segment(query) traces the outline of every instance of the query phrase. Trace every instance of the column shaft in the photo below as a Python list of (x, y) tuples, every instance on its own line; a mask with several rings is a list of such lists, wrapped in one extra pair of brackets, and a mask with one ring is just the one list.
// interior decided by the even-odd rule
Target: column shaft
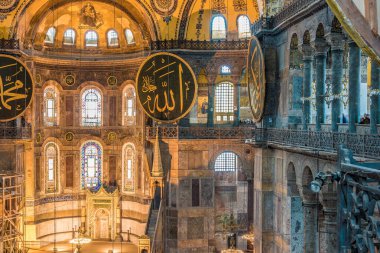
[(213, 127), (214, 125), (214, 102), (215, 90), (215, 86), (216, 85), (212, 84), (208, 86), (208, 104), (207, 121), (207, 126), (209, 127)]
[[(311, 96), (312, 73), (312, 61), (311, 57), (304, 57), (303, 61), (304, 65), (304, 69), (303, 88), (303, 97), (307, 98)], [(303, 103), (303, 129), (307, 131), (307, 126), (310, 122), (311, 109), (309, 100), (304, 100)]]
[(316, 121), (316, 129), (317, 131), (321, 130), (321, 124), (323, 124), (325, 120), (325, 101), (323, 96), (325, 93), (326, 68), (326, 53), (322, 52), (320, 52), (315, 56), (316, 60), (316, 112), (317, 116)]
[(360, 92), (361, 74), (360, 70), (361, 64), (361, 49), (357, 46), (355, 42), (350, 42), (349, 47), (349, 93), (348, 97), (349, 115), (349, 133), (356, 133), (356, 125), (359, 121), (360, 115), (359, 116), (360, 110)]
[(240, 125), (239, 124), (240, 118), (240, 95), (241, 85), (242, 84), (238, 83), (234, 86), (235, 90), (235, 99), (234, 116), (234, 121), (233, 125), (236, 126)]
[[(380, 120), (379, 109), (379, 104), (380, 106), (379, 99), (379, 95), (372, 95), (370, 98), (370, 124), (371, 134), (377, 134), (377, 123), (378, 125)], [(380, 88), (380, 84), (379, 83), (380, 79), (379, 74), (379, 64), (374, 60), (372, 60), (371, 65), (371, 90), (378, 89)]]
[[(342, 89), (343, 66), (343, 51), (340, 49), (336, 49), (331, 51), (332, 53), (332, 90), (331, 90), (333, 95), (337, 95), (341, 93)], [(331, 129), (334, 133), (338, 131), (338, 123), (340, 123), (340, 119), (342, 115), (342, 104), (339, 98), (333, 99), (331, 105)]]
[(316, 251), (318, 237), (317, 224), (317, 204), (311, 203), (313, 204), (305, 203), (304, 204), (304, 253), (315, 253)]

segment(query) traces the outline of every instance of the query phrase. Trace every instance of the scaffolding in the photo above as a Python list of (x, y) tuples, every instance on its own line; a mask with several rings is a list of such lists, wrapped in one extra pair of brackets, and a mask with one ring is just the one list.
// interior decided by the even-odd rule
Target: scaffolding
[(0, 190), (1, 198), (0, 202), (1, 210), (1, 214), (0, 225), (1, 231), (0, 246), (1, 244), (0, 252), (7, 253), (18, 253), (22, 252), (21, 249), (23, 238), (22, 228), (21, 224), (22, 220), (23, 199), (24, 195), (23, 188), (23, 176), (18, 174), (0, 173)]

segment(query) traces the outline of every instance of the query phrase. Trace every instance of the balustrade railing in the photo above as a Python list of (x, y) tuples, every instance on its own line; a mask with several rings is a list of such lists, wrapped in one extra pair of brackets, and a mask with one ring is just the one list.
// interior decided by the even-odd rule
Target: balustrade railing
[(32, 137), (32, 130), (30, 126), (20, 127), (8, 127), (0, 126), (0, 139), (31, 139)]
[(19, 40), (13, 39), (0, 39), (0, 50), (10, 50), (19, 49)]
[(334, 132), (312, 131), (293, 130), (268, 128), (268, 129), (255, 129), (253, 139), (246, 142), (260, 143), (264, 142), (270, 144), (275, 144), (300, 148), (308, 148), (323, 151), (332, 152), (336, 152), (340, 145), (344, 145), (348, 148), (352, 150), (354, 154), (363, 157), (378, 158), (380, 155), (380, 135), (361, 134)]
[(196, 40), (165, 40), (161, 41), (152, 41), (151, 46), (151, 50), (166, 50), (179, 49), (202, 50), (244, 50), (248, 48), (248, 40), (229, 41), (221, 40), (216, 41)]
[[(199, 126), (193, 127), (176, 127), (159, 127), (158, 131), (160, 138), (177, 139), (243, 139), (252, 138), (255, 127), (203, 127)], [(147, 139), (151, 139), (156, 137), (156, 127), (148, 127), (146, 130)]]
[(353, 159), (351, 151), (341, 147), (339, 151), (338, 170), (341, 174), (338, 186), (338, 209), (339, 253), (352, 252), (367, 252), (372, 253), (379, 252), (380, 248), (380, 175), (379, 164), (373, 164), (359, 163)]

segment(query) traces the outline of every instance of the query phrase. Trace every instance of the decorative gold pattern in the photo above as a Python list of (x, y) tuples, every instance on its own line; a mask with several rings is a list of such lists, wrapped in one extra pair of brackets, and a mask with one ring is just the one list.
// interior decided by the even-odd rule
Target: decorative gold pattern
[(264, 59), (260, 44), (257, 38), (253, 36), (249, 43), (249, 47), (247, 63), (247, 80), (249, 92), (250, 103), (254, 121), (257, 122), (261, 121), (263, 115), (265, 103), (265, 89), (266, 85), (265, 80), (265, 74)]
[(109, 132), (107, 136), (107, 138), (110, 142), (114, 142), (117, 138), (117, 134), (114, 132)]
[(75, 84), (75, 80), (76, 81), (74, 76), (72, 75), (69, 75), (65, 76), (64, 80), (66, 85), (71, 86)]
[(65, 135), (65, 139), (68, 143), (69, 142), (73, 141), (74, 137), (74, 133), (70, 132), (67, 132)]
[(155, 12), (163, 16), (169, 16), (173, 14), (177, 7), (178, 1), (176, 0), (150, 0), (151, 4)]
[(78, 27), (83, 29), (90, 28), (99, 28), (103, 23), (103, 16), (95, 10), (94, 6), (89, 3), (88, 3), (81, 9), (80, 14), (81, 25)]
[(114, 76), (109, 76), (107, 79), (107, 84), (110, 86), (116, 86), (118, 83), (118, 81), (116, 77)]
[(36, 139), (35, 139), (37, 144), (41, 144), (42, 142), (42, 137), (41, 133), (37, 133), (36, 135)]

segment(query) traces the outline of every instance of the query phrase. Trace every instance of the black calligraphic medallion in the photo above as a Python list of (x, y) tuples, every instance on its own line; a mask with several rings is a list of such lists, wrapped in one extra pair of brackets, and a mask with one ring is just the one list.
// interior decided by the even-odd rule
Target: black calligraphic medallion
[(266, 87), (265, 74), (265, 70), (264, 59), (260, 43), (256, 37), (253, 35), (249, 43), (247, 66), (247, 80), (249, 93), (250, 105), (252, 112), (254, 121), (257, 122), (261, 121), (263, 115), (265, 102), (265, 91)]
[(33, 94), (33, 81), (32, 76), (26, 66), (20, 61), (16, 58), (6, 55), (0, 55), (0, 121), (9, 121), (14, 119), (24, 113), (27, 108), (31, 102)]
[(137, 90), (138, 99), (146, 114), (155, 120), (161, 122), (174, 122), (186, 116), (190, 111), (195, 103), (198, 87), (195, 76), (190, 66), (181, 58), (173, 54), (167, 53), (159, 53), (151, 56), (141, 65), (136, 78)]

